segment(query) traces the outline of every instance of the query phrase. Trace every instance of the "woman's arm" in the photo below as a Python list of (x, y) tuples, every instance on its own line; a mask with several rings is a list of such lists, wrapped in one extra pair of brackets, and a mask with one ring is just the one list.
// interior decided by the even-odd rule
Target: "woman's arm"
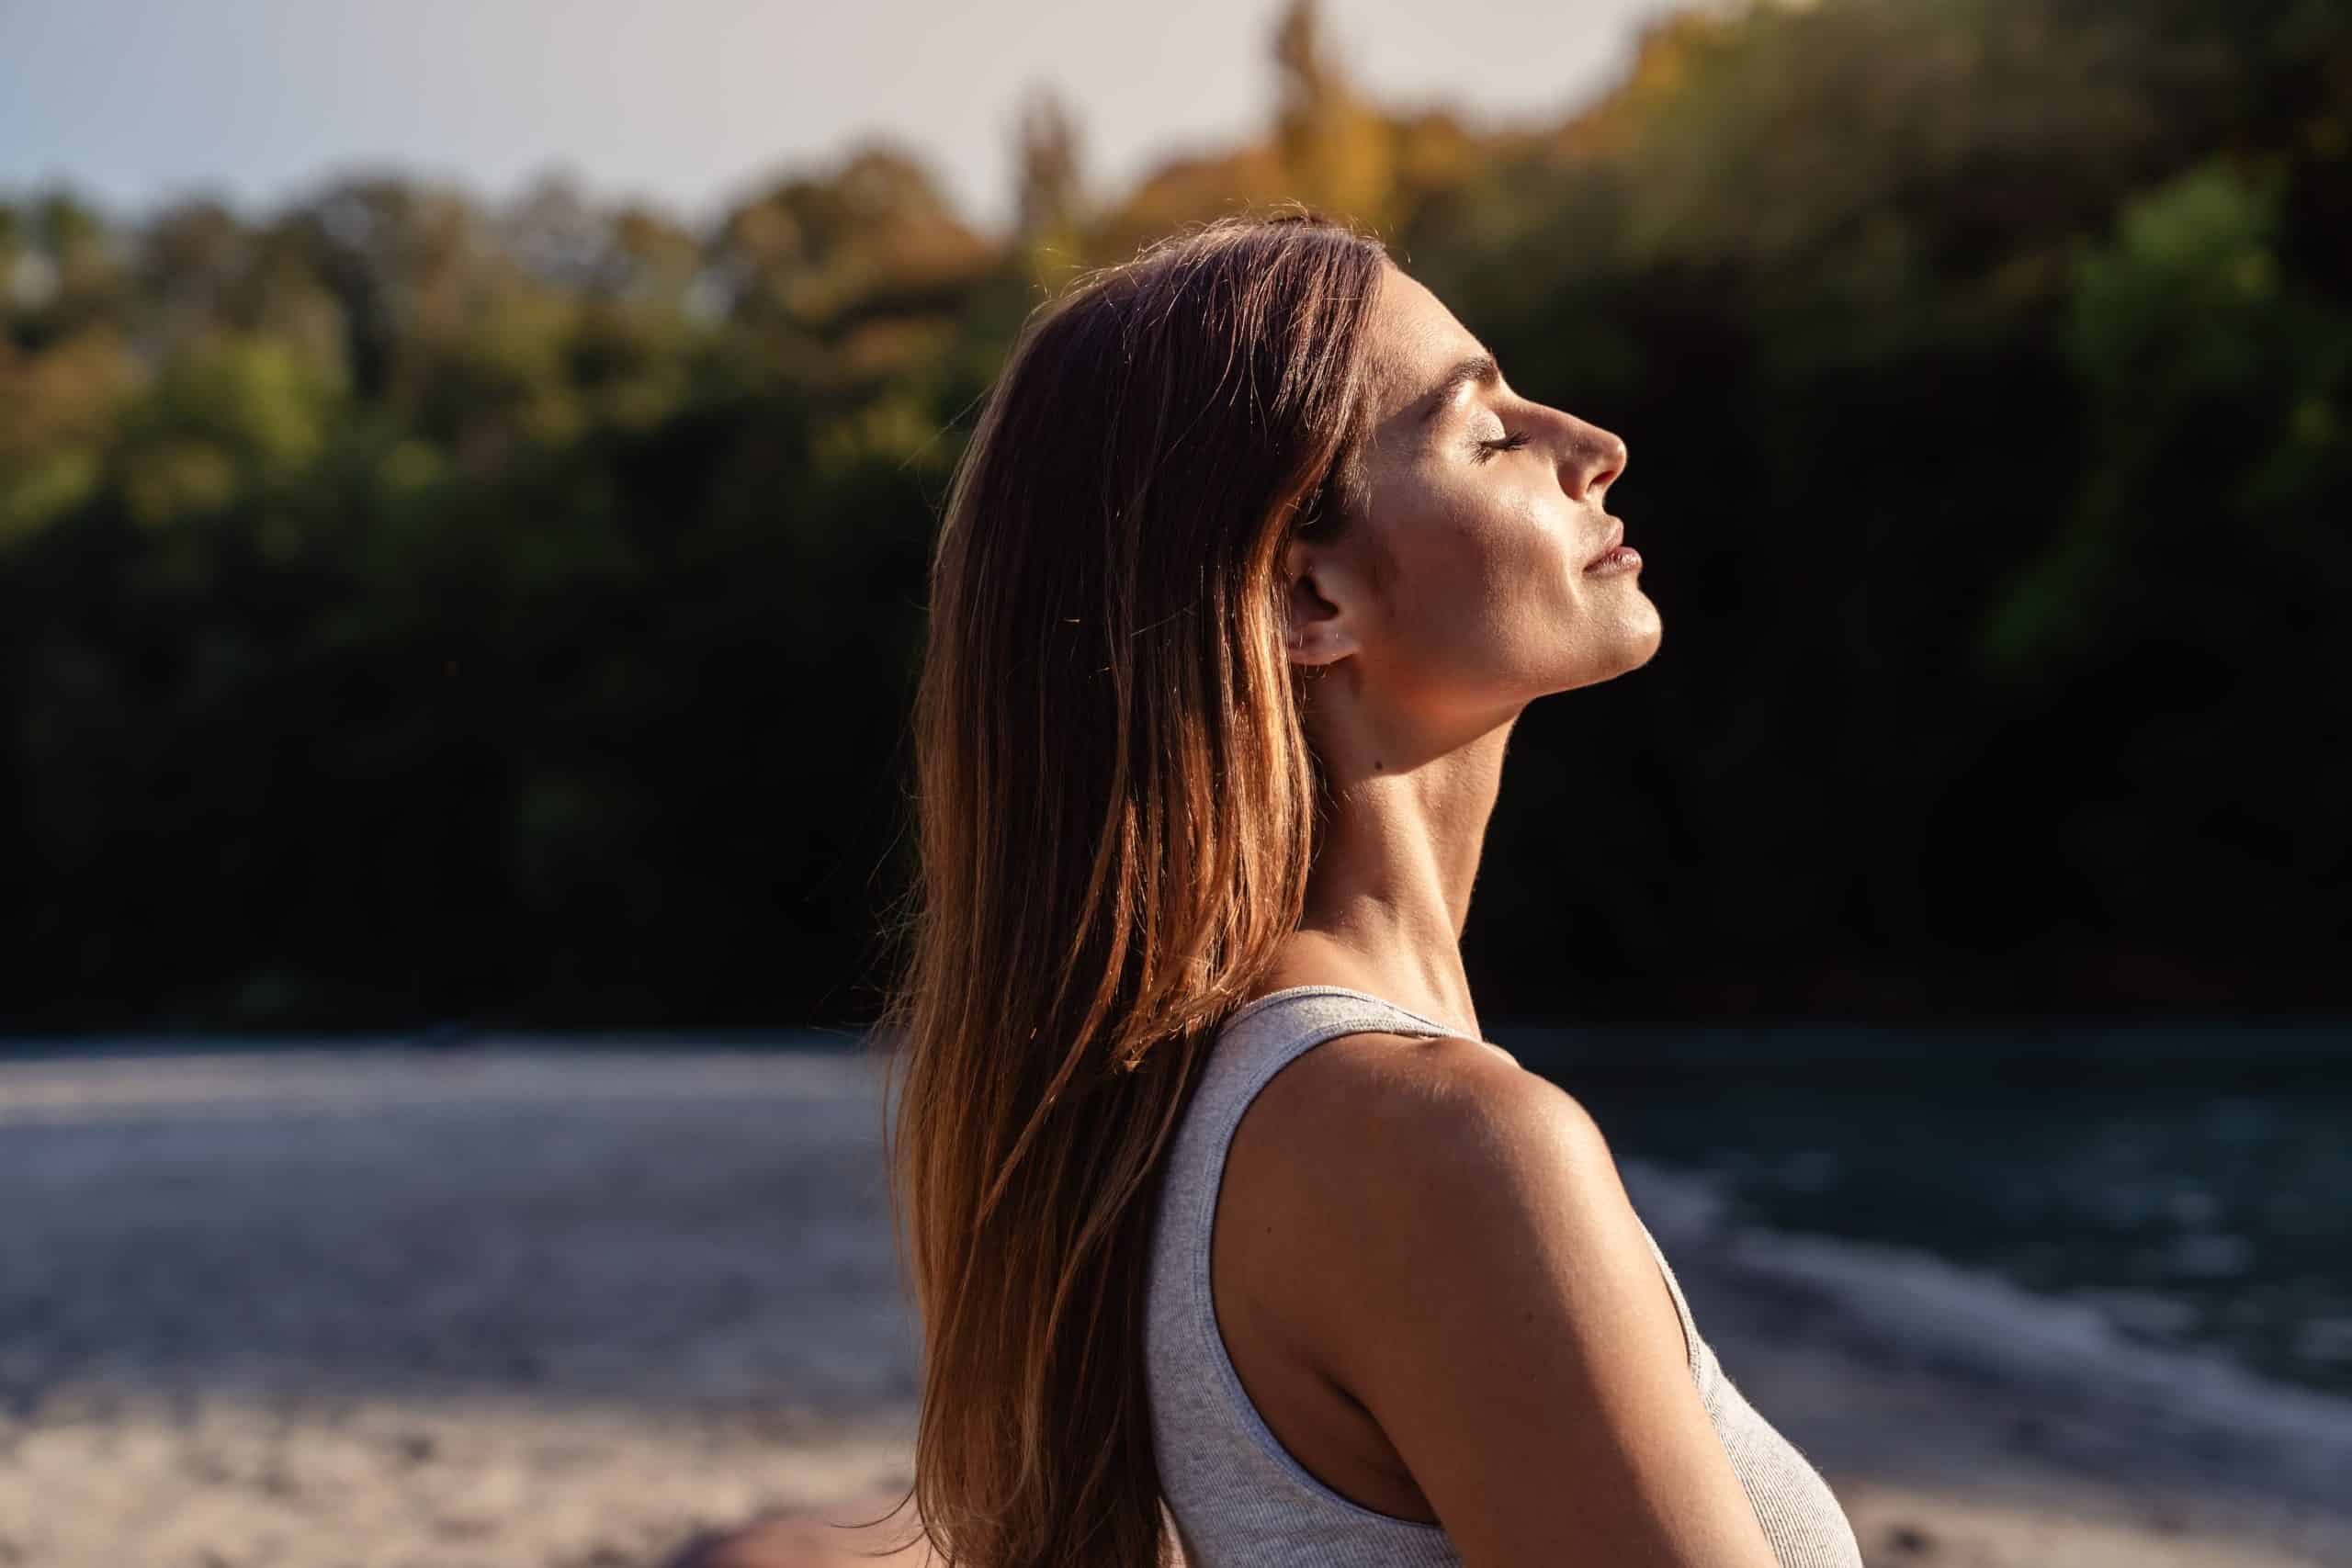
[(1573, 1097), (1477, 1041), (1422, 1041), (1419, 1051), (1338, 1055), (1317, 1086), (1327, 1100), (1310, 1157), (1294, 1163), (1309, 1211), (1335, 1231), (1308, 1303), (1329, 1371), (1379, 1422), (1470, 1568), (1587, 1564), (1621, 1568), (1776, 1568), (1774, 1555), (1696, 1390), (1681, 1320), (1600, 1130)]

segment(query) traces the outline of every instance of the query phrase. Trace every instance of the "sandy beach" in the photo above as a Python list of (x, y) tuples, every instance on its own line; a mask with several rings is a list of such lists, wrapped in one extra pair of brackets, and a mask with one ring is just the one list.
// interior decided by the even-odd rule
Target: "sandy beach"
[[(761, 1518), (808, 1563), (850, 1562), (906, 1537), (910, 1510), (868, 1530), (838, 1527), (892, 1509), (907, 1484), (914, 1347), (888, 1245), (876, 1064), (843, 1051), (561, 1049), (496, 1041), (463, 1047), (0, 1061), (0, 1568), (659, 1568), (703, 1533)], [(2352, 1564), (2352, 1404), (2251, 1378), (2209, 1358), (2126, 1344), (2082, 1304), (2034, 1297), (1914, 1253), (1737, 1228), (1703, 1182), (1629, 1163), (1626, 1180), (1730, 1376), (1825, 1472), (1849, 1510), (1871, 1568)]]

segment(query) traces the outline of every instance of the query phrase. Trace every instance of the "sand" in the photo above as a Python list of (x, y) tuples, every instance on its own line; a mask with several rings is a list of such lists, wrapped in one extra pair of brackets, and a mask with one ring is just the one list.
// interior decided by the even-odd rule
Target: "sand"
[[(918, 1563), (854, 1555), (906, 1539), (911, 1509), (865, 1531), (834, 1527), (892, 1510), (908, 1484), (914, 1345), (890, 1256), (873, 1063), (836, 1052), (547, 1048), (519, 1040), (436, 1052), (403, 1048), (0, 1062), (0, 1563), (61, 1568), (657, 1568), (708, 1533), (765, 1518), (776, 1562)], [(1915, 1254), (1737, 1229), (1702, 1183), (1630, 1163), (1626, 1180), (1730, 1375), (1831, 1479), (1873, 1565), (2352, 1565), (2352, 1404), (2259, 1382), (2203, 1358), (2124, 1345), (2082, 1305), (2032, 1297)]]

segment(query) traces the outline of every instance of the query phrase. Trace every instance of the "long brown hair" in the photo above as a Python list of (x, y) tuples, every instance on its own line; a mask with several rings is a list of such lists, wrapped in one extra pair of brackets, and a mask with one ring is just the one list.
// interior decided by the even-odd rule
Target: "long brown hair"
[(875, 1032), (904, 1075), (887, 1132), (895, 1233), (922, 1326), (922, 1383), (911, 1497), (929, 1544), (950, 1568), (1153, 1568), (1170, 1562), (1144, 1382), (1143, 1310), (1156, 1176), (1217, 1026), (1265, 974), (1299, 919), (1326, 803), (1283, 646), (1283, 551), (1295, 533), (1329, 534), (1360, 514), (1368, 330), (1385, 247), (1350, 225), (1299, 209), (1196, 225), (1080, 278), (1025, 321), (952, 480), (933, 563), (928, 632), (912, 715), (915, 878), (896, 929), (907, 953)]

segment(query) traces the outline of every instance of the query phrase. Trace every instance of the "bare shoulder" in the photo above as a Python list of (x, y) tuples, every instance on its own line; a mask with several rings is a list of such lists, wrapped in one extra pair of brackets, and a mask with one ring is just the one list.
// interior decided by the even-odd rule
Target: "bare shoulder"
[(1292, 1139), (1329, 1136), (1360, 1149), (1362, 1134), (1371, 1127), (1399, 1136), (1490, 1138), (1546, 1129), (1565, 1138), (1590, 1143), (1584, 1154), (1606, 1153), (1600, 1129), (1579, 1102), (1561, 1087), (1525, 1068), (1501, 1046), (1464, 1037), (1407, 1035), (1368, 1032), (1335, 1037), (1301, 1055), (1279, 1071), (1259, 1096), (1269, 1103), (1268, 1121), (1281, 1120)]
[(1261, 1094), (1286, 1145), (1301, 1157), (1284, 1163), (1296, 1178), (1322, 1188), (1317, 1211), (1363, 1247), (1379, 1250), (1387, 1239), (1419, 1249), (1433, 1238), (1416, 1235), (1417, 1222), (1451, 1196), (1442, 1242), (1451, 1249), (1477, 1244), (1461, 1224), (1513, 1224), (1512, 1203), (1495, 1201), (1504, 1191), (1549, 1212), (1564, 1206), (1632, 1214), (1602, 1129), (1575, 1097), (1489, 1043), (1461, 1037), (1430, 1037), (1364, 1032), (1329, 1041), (1286, 1066)]
[(1535, 1092), (1535, 1086), (1567, 1100), (1566, 1092), (1523, 1068), (1510, 1054), (1494, 1043), (1456, 1036), (1432, 1036), (1370, 1031), (1336, 1036), (1298, 1055), (1283, 1067), (1268, 1089), (1282, 1085), (1284, 1095), (1304, 1099), (1310, 1089), (1316, 1099), (1363, 1097), (1378, 1102), (1401, 1092), (1409, 1096)]
[(1573, 1095), (1489, 1043), (1465, 1038), (1363, 1032), (1329, 1040), (1284, 1066), (1252, 1101), (1234, 1139), (1227, 1179), (1243, 1183), (1296, 1264), (1268, 1310), (1326, 1375), (1361, 1401), (1367, 1366), (1384, 1359), (1395, 1342), (1387, 1314), (1416, 1312), (1415, 1292), (1450, 1289), (1493, 1272), (1496, 1259), (1550, 1254), (1552, 1269), (1587, 1274), (1597, 1257), (1614, 1256), (1617, 1269), (1654, 1268), (1601, 1128)]
[(1769, 1568), (1771, 1552), (1692, 1382), (1679, 1314), (1600, 1126), (1572, 1094), (1477, 1040), (1368, 1034), (1342, 1037), (1305, 1054), (1267, 1086), (1288, 1156), (1280, 1161), (1283, 1221), (1315, 1260), (1283, 1304), (1296, 1334), (1312, 1334), (1320, 1368), (1374, 1419), (1470, 1565), (1574, 1560)]

